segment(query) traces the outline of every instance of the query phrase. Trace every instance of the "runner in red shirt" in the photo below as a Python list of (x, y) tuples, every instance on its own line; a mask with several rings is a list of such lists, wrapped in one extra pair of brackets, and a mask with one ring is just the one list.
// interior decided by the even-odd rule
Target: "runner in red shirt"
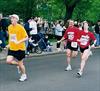
[(90, 48), (89, 49), (90, 43), (90, 41), (93, 40), (94, 42), (92, 46), (93, 48), (96, 42), (96, 39), (93, 33), (88, 31), (88, 29), (89, 27), (87, 22), (85, 22), (87, 21), (83, 22), (83, 29), (84, 30), (80, 31), (78, 42), (78, 43), (80, 47), (81, 57), (81, 62), (79, 72), (77, 73), (78, 77), (82, 77), (81, 76), (83, 72), (84, 67), (89, 56)]
[(67, 62), (68, 66), (66, 67), (65, 71), (72, 70), (70, 62), (71, 61), (71, 57), (75, 57), (77, 55), (78, 51), (76, 50), (78, 50), (78, 46), (77, 41), (79, 33), (79, 29), (78, 28), (74, 26), (74, 21), (73, 20), (69, 20), (69, 25), (65, 32), (65, 33), (61, 40), (57, 42), (60, 42), (66, 39), (67, 39), (67, 46), (66, 44), (67, 50), (66, 49), (67, 58)]

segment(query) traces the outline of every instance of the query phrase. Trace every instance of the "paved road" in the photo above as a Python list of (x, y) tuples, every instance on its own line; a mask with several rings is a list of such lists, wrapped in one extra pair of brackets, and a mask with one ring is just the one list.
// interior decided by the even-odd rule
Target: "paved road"
[(28, 76), (28, 80), (24, 82), (18, 82), (17, 80), (19, 76), (18, 74), (15, 66), (11, 66), (6, 64), (3, 62), (0, 63), (0, 91), (100, 91), (100, 49), (97, 49), (93, 50), (94, 54), (89, 59), (86, 66), (85, 71), (82, 77), (80, 78), (76, 78), (76, 75), (75, 75), (79, 67), (80, 59), (78, 54), (78, 57), (74, 59), (72, 59), (72, 66), (73, 70), (71, 71), (64, 71), (66, 64), (66, 59), (65, 54), (50, 55), (41, 57), (36, 57), (28, 59), (25, 60), (25, 64), (27, 69)]

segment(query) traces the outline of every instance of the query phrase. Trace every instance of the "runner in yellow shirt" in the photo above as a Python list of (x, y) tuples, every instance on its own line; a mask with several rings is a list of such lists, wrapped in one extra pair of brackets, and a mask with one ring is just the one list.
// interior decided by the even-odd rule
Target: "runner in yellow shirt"
[(7, 46), (9, 50), (8, 49), (8, 54), (6, 62), (8, 63), (6, 64), (12, 64), (16, 65), (19, 70), (20, 68), (21, 73), (21, 77), (20, 77), (19, 81), (24, 81), (28, 78), (27, 77), (25, 70), (25, 67), (23, 63), (23, 58), (25, 58), (25, 53), (26, 47), (25, 46), (25, 42), (28, 38), (28, 36), (23, 26), (19, 24), (18, 25), (19, 17), (19, 16), (15, 14), (14, 14), (10, 16), (11, 22), (11, 26), (10, 24), (8, 28), (9, 40), (9, 44)]

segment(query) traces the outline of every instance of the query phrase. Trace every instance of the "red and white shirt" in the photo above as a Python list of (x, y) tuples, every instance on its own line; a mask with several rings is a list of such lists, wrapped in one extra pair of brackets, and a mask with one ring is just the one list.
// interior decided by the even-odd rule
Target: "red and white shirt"
[(69, 27), (67, 28), (63, 37), (66, 39), (68, 40), (66, 41), (73, 42), (77, 42), (78, 37), (79, 33), (79, 29), (78, 28), (73, 26), (74, 27)]
[(95, 41), (96, 39), (93, 33), (89, 31), (87, 32), (86, 33), (83, 29), (82, 31), (80, 31), (79, 35), (79, 39), (80, 41), (78, 43), (81, 48), (85, 48), (89, 46), (90, 44), (91, 39), (92, 40)]

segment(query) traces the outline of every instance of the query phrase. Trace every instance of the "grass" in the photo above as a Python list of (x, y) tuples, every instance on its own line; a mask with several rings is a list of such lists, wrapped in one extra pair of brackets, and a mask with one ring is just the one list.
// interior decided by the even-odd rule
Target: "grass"
[(57, 40), (55, 39), (49, 39), (50, 42), (57, 42)]

